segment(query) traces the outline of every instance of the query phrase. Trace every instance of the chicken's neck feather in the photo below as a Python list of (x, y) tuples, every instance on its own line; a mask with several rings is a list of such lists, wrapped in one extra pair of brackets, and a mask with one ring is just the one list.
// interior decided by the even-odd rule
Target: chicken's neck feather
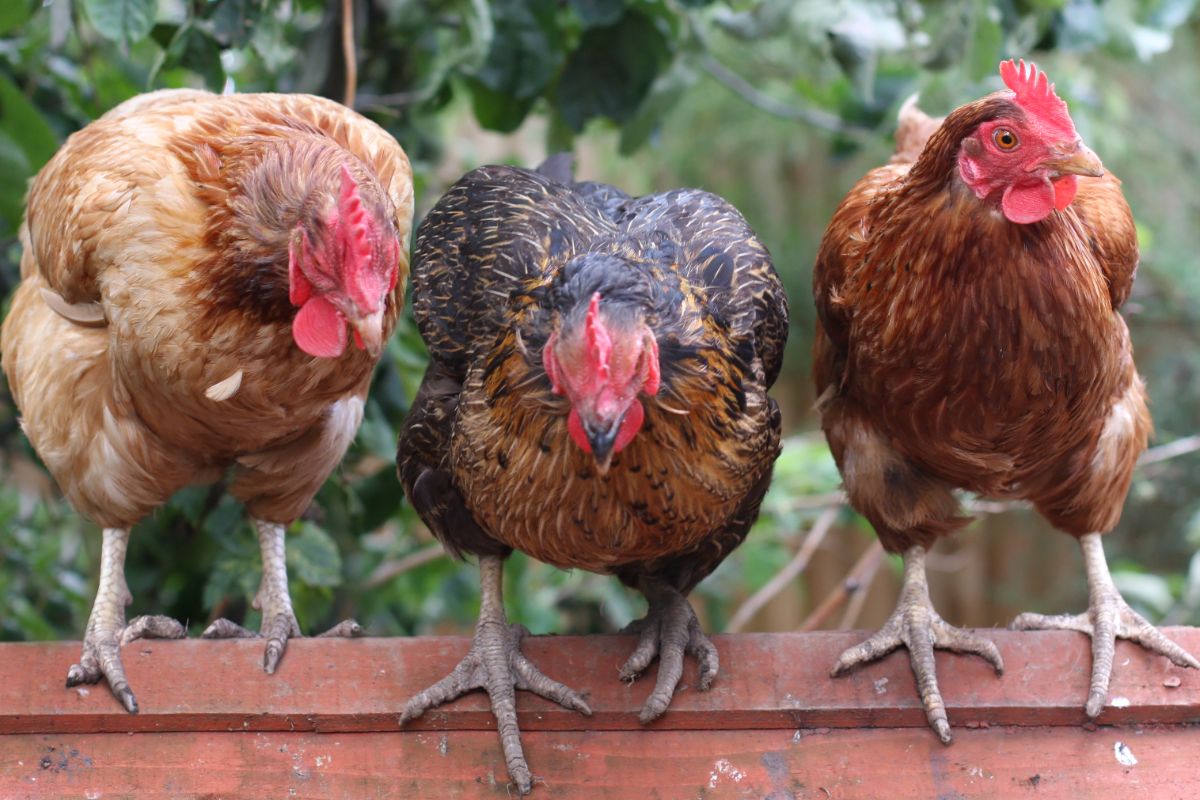
[(180, 147), (180, 156), (210, 210), (204, 238), (209, 255), (194, 271), (199, 299), (217, 312), (240, 311), (263, 323), (284, 323), (297, 313), (289, 298), (288, 248), (290, 237), (296, 226), (318, 231), (321, 216), (337, 198), (342, 166), (350, 155), (327, 138), (287, 131), (288, 135), (253, 135), (197, 142), (190, 147)]

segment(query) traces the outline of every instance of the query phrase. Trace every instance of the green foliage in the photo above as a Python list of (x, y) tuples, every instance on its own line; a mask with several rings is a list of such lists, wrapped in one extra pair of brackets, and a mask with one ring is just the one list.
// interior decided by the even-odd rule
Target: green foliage
[(89, 20), (99, 34), (124, 48), (145, 38), (150, 32), (153, 26), (158, 4), (157, 0), (84, 0), (83, 5)]
[[(1003, 57), (1032, 55), (1050, 65), (1087, 141), (1119, 166), (1145, 233), (1143, 271), (1131, 318), (1161, 431), (1168, 437), (1192, 433), (1200, 416), (1200, 344), (1193, 333), (1200, 281), (1188, 266), (1197, 249), (1194, 202), (1171, 202), (1158, 188), (1194, 171), (1195, 140), (1166, 125), (1135, 131), (1145, 86), (1185, 103), (1194, 125), (1198, 106), (1190, 99), (1197, 62), (1194, 0), (963, 0), (957, 2), (632, 0), (357, 0), (355, 7), (358, 78), (356, 107), (394, 133), (413, 159), (419, 208), (428, 208), (448, 178), (443, 164), (473, 122), (497, 132), (543, 130), (549, 148), (578, 147), (597, 157), (600, 175), (636, 193), (691, 184), (719, 191), (738, 205), (771, 248), (792, 296), (793, 334), (781, 390), (790, 429), (806, 421), (808, 337), (813, 325), (807, 265), (834, 203), (862, 171), (886, 158), (895, 107), (914, 90), (935, 114), (997, 87), (996, 64)], [(284, 0), (8, 0), (0, 5), (0, 298), (7, 298), (18, 278), (16, 237), (26, 184), (66, 137), (128, 97), (160, 87), (312, 92), (341, 99), (344, 89), (339, 2)], [(362, 428), (342, 470), (322, 489), (309, 513), (288, 531), (288, 565), (299, 618), (309, 632), (352, 614), (377, 634), (462, 629), (477, 611), (477, 575), (444, 558), (422, 559), (432, 541), (403, 499), (392, 467), (397, 434), (426, 362), (419, 335), (406, 315), (375, 374)], [(80, 636), (90, 604), (100, 537), (53, 493), (16, 424), (11, 403), (0, 401), (0, 591), (10, 601), (0, 629), (3, 639)], [(137, 611), (165, 612), (189, 621), (194, 634), (218, 614), (258, 623), (250, 604), (259, 581), (260, 555), (243, 509), (218, 486), (188, 488), (136, 529), (127, 572)], [(700, 605), (717, 628), (729, 618), (733, 602), (760, 588), (790, 557), (814, 514), (796, 498), (836, 490), (838, 474), (820, 437), (793, 436), (777, 466), (777, 479), (751, 539), (699, 588)], [(639, 601), (608, 577), (563, 572), (516, 555), (506, 581), (510, 615), (538, 632), (615, 630), (640, 613)], [(1178, 621), (1200, 621), (1200, 536), (1126, 548), (1122, 587), (1146, 609)], [(1200, 530), (1195, 472), (1182, 467), (1139, 477), (1126, 519), (1149, 520), (1161, 530)], [(423, 563), (390, 580), (387, 576), (413, 556)]]

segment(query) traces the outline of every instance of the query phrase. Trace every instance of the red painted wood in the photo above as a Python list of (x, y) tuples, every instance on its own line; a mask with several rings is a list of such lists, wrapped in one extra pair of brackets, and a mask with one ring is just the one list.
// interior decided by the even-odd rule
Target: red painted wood
[[(254, 641), (142, 641), (126, 646), (123, 657), (142, 710), (138, 716), (125, 715), (105, 685), (63, 689), (67, 668), (79, 657), (79, 643), (0, 644), (0, 733), (86, 733), (148, 731), (396, 731), (396, 714), (410, 696), (449, 671), (470, 645), (461, 637), (292, 641), (276, 675), (261, 671), (262, 644)], [(695, 666), (689, 658), (682, 687), (666, 715), (649, 727), (658, 730), (795, 729), (799, 727), (925, 727), (905, 653), (896, 653), (845, 678), (827, 678), (837, 654), (866, 634), (830, 633), (717, 636), (722, 671), (708, 694), (694, 692)], [(938, 652), (939, 677), (952, 725), (1080, 725), (1091, 660), (1087, 638), (1070, 632), (1020, 633), (989, 629), (1006, 662), (1006, 674), (999, 679), (981, 659)], [(635, 716), (652, 685), (653, 673), (630, 686), (617, 680), (617, 669), (635, 645), (631, 636), (527, 638), (524, 651), (549, 675), (586, 692), (595, 714), (589, 719), (519, 691), (520, 722), (525, 731), (642, 730)], [(1126, 642), (1119, 642), (1110, 696), (1125, 707), (1108, 707), (1099, 721), (1106, 724), (1200, 723), (1200, 676)], [(490, 730), (495, 726), (484, 694), (475, 693), (425, 715), (412, 729)], [(1166, 633), (1192, 652), (1200, 655), (1200, 628), (1174, 628)]]
[[(714, 731), (534, 731), (524, 734), (526, 753), (537, 777), (533, 800), (625, 798), (742, 798), (847, 800), (969, 798), (1180, 800), (1200, 797), (1200, 772), (1195, 765), (1197, 730), (1175, 726), (1086, 730), (1074, 727), (992, 728), (960, 731), (952, 747), (944, 747), (929, 733), (918, 729)], [(0, 736), (0, 796), (6, 800), (132, 798), (151, 800), (286, 798), (457, 800), (512, 797), (495, 733), (481, 731), (397, 733), (299, 733), (35, 734)]]

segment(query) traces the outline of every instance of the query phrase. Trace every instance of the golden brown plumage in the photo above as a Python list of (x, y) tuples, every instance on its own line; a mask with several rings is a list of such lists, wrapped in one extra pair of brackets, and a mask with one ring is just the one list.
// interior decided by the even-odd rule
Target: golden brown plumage
[[(130, 527), (186, 484), (213, 480), (234, 467), (230, 491), (245, 503), (264, 537), (282, 539), (282, 525), (297, 518), (341, 458), (356, 431), (379, 345), (391, 331), (402, 302), (412, 208), (411, 171), (404, 152), (381, 128), (332, 101), (301, 95), (218, 95), (181, 89), (136, 97), (73, 135), (31, 183), (22, 232), (22, 280), (3, 328), (3, 366), (30, 440), (76, 510), (106, 528), (106, 543), (122, 551)], [(339, 357), (315, 358), (297, 345), (334, 352), (349, 319), (366, 350), (349, 345)], [(290, 603), (284, 596), (270, 612), (294, 629)], [(325, 314), (305, 329), (298, 319), (311, 308)], [(127, 590), (102, 580), (101, 590), (124, 600)], [(100, 672), (85, 664), (83, 679), (96, 680)], [(119, 622), (108, 609), (107, 630)]]
[[(835, 673), (872, 658), (910, 639), (925, 637), (940, 646), (977, 653), (1002, 666), (993, 644), (946, 626), (929, 607), (921, 559), (936, 539), (967, 524), (953, 492), (962, 489), (986, 495), (1027, 499), (1058, 528), (1088, 541), (1116, 525), (1138, 455), (1145, 448), (1150, 427), (1143, 384), (1135, 369), (1128, 330), (1117, 310), (1128, 295), (1138, 261), (1133, 219), (1116, 178), (1099, 170), (1099, 162), (1078, 140), (1061, 103), (1041, 78), (1005, 67), (1010, 88), (959, 108), (939, 123), (908, 107), (902, 117), (897, 157), (859, 182), (841, 203), (821, 242), (813, 275), (819, 322), (814, 351), (814, 371), (824, 429), (853, 506), (872, 522), (886, 550), (906, 553), (906, 588), (899, 608), (881, 634), (842, 657)], [(931, 724), (950, 740), (927, 645), (911, 652)], [(1111, 627), (1096, 629), (1097, 671), (1111, 667)], [(1094, 607), (1116, 594), (1088, 561)], [(1012, 173), (1004, 162), (1014, 139), (1025, 150)], [(1130, 630), (1150, 627), (1129, 617)], [(929, 136), (922, 149), (913, 145), (922, 133)], [(1092, 698), (1105, 691), (1094, 679)]]
[[(711, 194), (687, 189), (633, 200), (611, 187), (505, 167), (484, 167), (466, 175), (437, 203), (418, 231), (414, 260), (414, 310), (432, 360), (402, 434), (398, 452), (400, 476), (417, 511), (450, 550), (483, 556), (485, 602), (472, 659), (493, 651), (521, 658), (515, 639), (487, 638), (484, 625), (504, 624), (498, 600), (499, 560), (514, 548), (561, 567), (615, 574), (651, 599), (641, 645), (622, 673), (631, 678), (643, 670), (665, 642), (658, 684), (642, 715), (647, 721), (663, 713), (674, 690), (685, 648), (701, 660), (705, 688), (716, 671), (715, 651), (700, 632), (685, 595), (745, 538), (766, 489), (779, 446), (779, 411), (766, 393), (778, 374), (786, 331), (786, 301), (769, 256), (735, 208)], [(477, 685), (486, 686), (500, 722), (511, 774), (524, 791), (529, 781), (510, 711), (511, 687), (498, 678), (479, 685), (450, 679), (410, 702), (405, 719)], [(587, 708), (577, 694), (538, 675), (530, 688), (580, 711)]]

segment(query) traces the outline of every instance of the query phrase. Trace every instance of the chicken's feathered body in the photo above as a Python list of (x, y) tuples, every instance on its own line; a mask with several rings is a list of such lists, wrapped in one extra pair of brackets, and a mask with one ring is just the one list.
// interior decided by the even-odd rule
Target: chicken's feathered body
[[(897, 162), (870, 172), (843, 201), (822, 242), (813, 279), (819, 315), (814, 361), (818, 393), (822, 396), (823, 422), (836, 458), (843, 463), (849, 438), (876, 437), (897, 456), (887, 483), (862, 482), (853, 467), (846, 486), (892, 552), (923, 544), (968, 522), (952, 512), (951, 488), (1031, 500), (1058, 527), (1078, 535), (1111, 528), (1119, 516), (1136, 457), (1145, 446), (1150, 424), (1126, 326), (1116, 309), (1127, 295), (1138, 263), (1133, 219), (1114, 176), (1081, 177), (1074, 204), (1029, 226), (1014, 224), (952, 177), (957, 145), (978, 118), (969, 116), (956, 127), (942, 127), (928, 142), (917, 165)], [(1101, 452), (1101, 433), (1111, 416), (1118, 425)], [(984, 100), (975, 114), (995, 113)], [(912, 492), (896, 491), (907, 481)]]
[[(738, 214), (716, 196), (685, 190), (629, 203), (620, 217), (609, 220), (570, 188), (526, 171), (488, 167), (470, 174), (447, 193), (424, 223), (416, 245), (418, 263), (429, 267), (414, 275), (415, 312), (440, 378), (462, 381), (456, 416), (444, 421), (447, 447), (440, 453), (402, 447), (399, 454), (407, 483), (417, 484), (410, 467), (446, 469), (460, 498), (486, 533), (500, 545), (518, 549), (556, 566), (603, 572), (654, 572), (653, 562), (695, 551), (705, 567), (679, 587), (688, 589), (716, 565), (730, 545), (710, 540), (725, 528), (749, 493), (768, 476), (779, 444), (777, 411), (765, 392), (779, 370), (785, 317), (767, 255)], [(645, 429), (601, 477), (587, 453), (572, 446), (566, 431), (567, 399), (553, 393), (540, 357), (556, 317), (597, 290), (607, 299), (622, 293), (653, 310), (663, 365), (662, 389), (647, 409)], [(631, 266), (616, 273), (608, 262), (563, 275), (563, 266), (584, 252), (617, 254)], [(435, 529), (453, 550), (479, 553), (463, 530)], [(738, 243), (740, 253), (712, 243)]]
[[(762, 500), (779, 447), (779, 413), (767, 392), (778, 373), (786, 334), (786, 300), (767, 253), (737, 211), (713, 194), (685, 189), (634, 200), (600, 184), (566, 184), (526, 170), (488, 166), (469, 173), (447, 192), (422, 224), (415, 249), (414, 309), (432, 361), (402, 435), (398, 456), (401, 479), (417, 510), (450, 550), (484, 556), (505, 556), (513, 547), (557, 566), (616, 574), (632, 586), (664, 585), (680, 599), (744, 539)], [(640, 394), (646, 410), (639, 432), (605, 464), (573, 441), (568, 420), (573, 400), (547, 371), (549, 353), (580, 321), (592, 297), (591, 315), (608, 314), (616, 330), (642, 320), (656, 342), (653, 387)]]
[(298, 243), (328, 206), (349, 209), (377, 221), (362, 247), (382, 258), (380, 282), (393, 275), (375, 333), (386, 339), (401, 308), (407, 260), (403, 247), (412, 219), (411, 171), (402, 149), (382, 129), (332, 101), (301, 95), (218, 95), (180, 89), (143, 95), (119, 106), (69, 139), (31, 184), (22, 234), (22, 279), (3, 329), (3, 365), (28, 437), (75, 509), (108, 529), (126, 531), (184, 485), (212, 480), (235, 468), (230, 490), (261, 523), (287, 523), (298, 517), (342, 456), (357, 430), (376, 355), (351, 346), (340, 358), (314, 358), (293, 343), (293, 324), (306, 298), (296, 295)]
[(1182, 663), (1195, 662), (1125, 606), (1108, 576), (1098, 538), (1117, 523), (1138, 456), (1146, 446), (1151, 426), (1143, 384), (1135, 369), (1129, 333), (1118, 309), (1128, 296), (1139, 259), (1134, 221), (1117, 181), (1079, 139), (1065, 108), (1043, 73), (1007, 62), (1000, 69), (1008, 89), (959, 108), (943, 120), (933, 120), (907, 104), (902, 111), (897, 153), (889, 164), (867, 174), (842, 201), (822, 240), (814, 271), (814, 293), (819, 319), (814, 348), (814, 372), (823, 427), (853, 506), (871, 521), (887, 551), (905, 553), (905, 581), (897, 611), (877, 635), (843, 654), (834, 672), (838, 674), (902, 645), (908, 647), (929, 721), (947, 743), (950, 732), (933, 669), (933, 647), (976, 653), (1003, 669), (993, 643), (947, 625), (932, 609), (924, 577), (924, 554), (937, 538), (966, 525), (954, 490), (1029, 500), (1055, 526), (1082, 539), (1092, 597), (1090, 617), (1051, 621), (1023, 616), (1019, 625), (1056, 624), (1094, 634), (1095, 664), (1088, 713), (1099, 714), (1111, 667), (1113, 635), (1132, 637)]

